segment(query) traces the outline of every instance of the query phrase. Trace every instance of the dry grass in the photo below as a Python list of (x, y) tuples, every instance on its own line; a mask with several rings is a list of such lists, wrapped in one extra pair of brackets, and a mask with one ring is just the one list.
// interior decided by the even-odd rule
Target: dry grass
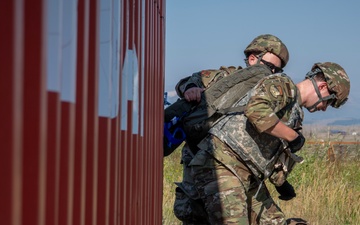
[(180, 164), (181, 156), (181, 146), (176, 150), (169, 156), (164, 158), (164, 166), (163, 189), (163, 225), (171, 225), (182, 224), (176, 217), (173, 212), (173, 206), (175, 198), (175, 186), (174, 182), (180, 182), (182, 179), (182, 165)]
[[(282, 201), (277, 198), (277, 194), (272, 185), (268, 185), (273, 197), (276, 202), (288, 217), (296, 217), (305, 219), (313, 225), (356, 225), (360, 224), (360, 173), (358, 172), (360, 165), (360, 160), (328, 162), (326, 155), (326, 147), (305, 146), (301, 154), (306, 159), (304, 163), (296, 166), (288, 179), (295, 188), (297, 194), (296, 198), (290, 201)], [(174, 181), (181, 181), (182, 168), (180, 164), (180, 148), (170, 156), (165, 158), (164, 163), (164, 186), (163, 209), (163, 224), (181, 224), (173, 214), (174, 191), (175, 189)]]
[[(282, 201), (278, 201), (276, 197), (274, 198), (284, 213), (290, 217), (300, 217), (306, 219), (313, 225), (328, 224), (328, 225), (337, 224), (345, 225), (348, 224), (360, 225), (360, 176), (358, 169), (360, 165), (360, 161), (342, 161), (330, 162), (324, 157), (318, 154), (306, 154), (311, 153), (311, 149), (305, 150), (305, 158), (308, 160), (303, 164), (297, 166), (289, 178), (290, 182), (295, 186), (297, 196), (294, 200), (286, 202)], [(276, 196), (275, 191), (273, 195)]]

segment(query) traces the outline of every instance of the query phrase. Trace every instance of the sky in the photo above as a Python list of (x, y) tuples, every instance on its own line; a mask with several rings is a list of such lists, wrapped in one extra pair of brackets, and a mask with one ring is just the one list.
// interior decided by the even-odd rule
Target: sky
[(177, 99), (174, 90), (176, 83), (181, 79), (203, 69), (217, 69), (221, 66), (240, 66), (245, 67), (243, 49), (257, 36), (263, 34), (272, 34), (280, 38), (286, 45), (290, 54), (290, 59), (283, 71), (297, 83), (303, 80), (306, 74), (316, 62), (335, 62), (341, 65), (347, 73), (351, 82), (349, 102), (339, 109), (328, 108), (326, 112), (308, 113), (305, 108), (305, 120), (325, 120), (354, 118), (360, 120), (360, 1), (354, 0), (338, 1), (332, 0), (272, 0), (166, 0), (166, 37), (165, 70), (165, 89), (168, 93), (168, 100), (172, 103)]

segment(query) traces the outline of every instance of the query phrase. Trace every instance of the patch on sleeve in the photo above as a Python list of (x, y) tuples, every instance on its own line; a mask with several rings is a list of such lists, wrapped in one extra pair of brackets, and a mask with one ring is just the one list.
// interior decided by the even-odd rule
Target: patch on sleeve
[(211, 71), (207, 70), (203, 70), (202, 72), (201, 70), (201, 76), (203, 76), (207, 78), (210, 77)]
[(278, 96), (282, 96), (283, 94), (283, 88), (279, 85), (272, 84), (269, 89), (270, 94), (275, 98), (278, 98)]

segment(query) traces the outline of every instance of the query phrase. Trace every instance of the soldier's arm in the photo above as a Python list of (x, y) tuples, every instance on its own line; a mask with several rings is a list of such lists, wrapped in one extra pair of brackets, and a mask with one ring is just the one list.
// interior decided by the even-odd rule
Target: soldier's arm
[(298, 135), (298, 133), (292, 129), (286, 126), (278, 117), (276, 113), (283, 109), (288, 104), (290, 104), (290, 98), (295, 96), (290, 96), (291, 90), (287, 90), (286, 88), (290, 88), (288, 84), (284, 84), (284, 79), (279, 79), (265, 78), (258, 84), (254, 90), (248, 103), (245, 110), (245, 114), (250, 122), (260, 133), (265, 132), (279, 138), (281, 138), (287, 141), (291, 141), (295, 139)]
[(288, 127), (282, 122), (279, 120), (275, 125), (264, 131), (267, 133), (273, 136), (284, 139), (285, 141), (290, 142), (297, 138), (299, 135), (297, 132), (292, 129)]

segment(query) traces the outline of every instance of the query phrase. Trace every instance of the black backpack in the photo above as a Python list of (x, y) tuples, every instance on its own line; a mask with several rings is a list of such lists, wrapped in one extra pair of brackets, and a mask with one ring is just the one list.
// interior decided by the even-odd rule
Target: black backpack
[[(273, 74), (264, 64), (257, 64), (243, 69), (237, 70), (213, 84), (202, 93), (201, 99), (200, 103), (195, 104), (192, 102), (188, 102), (184, 99), (179, 99), (174, 103), (165, 109), (164, 118), (164, 156), (169, 156), (184, 140), (188, 143), (191, 149), (195, 149), (197, 144), (207, 135), (207, 133), (217, 119), (226, 114), (236, 112), (240, 113), (244, 111), (244, 107), (233, 107), (234, 104), (258, 83), (258, 81), (267, 76)], [(224, 71), (218, 71), (219, 73)]]

